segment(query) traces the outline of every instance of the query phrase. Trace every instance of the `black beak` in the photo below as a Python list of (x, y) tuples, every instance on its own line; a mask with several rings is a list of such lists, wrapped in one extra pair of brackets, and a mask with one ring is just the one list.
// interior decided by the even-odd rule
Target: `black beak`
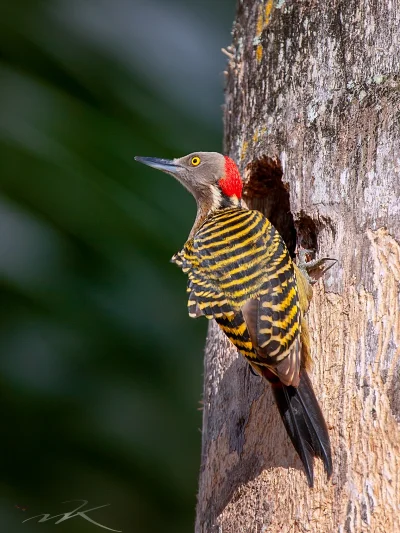
[(178, 173), (183, 168), (181, 165), (177, 164), (172, 160), (163, 159), (151, 157), (145, 157), (135, 156), (135, 160), (139, 162), (154, 168), (174, 175)]

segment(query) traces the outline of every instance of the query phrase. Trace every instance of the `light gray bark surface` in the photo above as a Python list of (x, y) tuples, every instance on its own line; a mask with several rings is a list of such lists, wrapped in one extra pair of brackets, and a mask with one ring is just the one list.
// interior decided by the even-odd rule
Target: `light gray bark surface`
[(232, 56), (228, 63), (225, 116), (226, 150), (238, 163), (247, 180), (247, 199), (251, 206), (263, 210), (283, 234), (292, 253), (296, 244), (317, 249), (318, 256), (336, 257), (339, 263), (316, 285), (308, 317), (314, 361), (312, 380), (330, 431), (334, 457), (334, 475), (327, 483), (320, 461), (315, 461), (316, 475), (315, 489), (309, 489), (299, 460), (285, 432), (267, 384), (250, 373), (247, 364), (211, 322), (206, 347), (202, 457), (196, 526), (196, 533), (283, 533), (287, 532), (396, 533), (400, 531), (400, 192), (400, 1), (365, 0), (341, 2), (243, 0), (239, 2), (233, 35)]

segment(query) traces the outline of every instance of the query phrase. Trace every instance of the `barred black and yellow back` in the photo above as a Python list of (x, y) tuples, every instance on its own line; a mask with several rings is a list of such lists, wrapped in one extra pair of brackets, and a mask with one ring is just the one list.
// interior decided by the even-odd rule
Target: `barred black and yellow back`
[(188, 290), (189, 294), (189, 315), (196, 316), (202, 314), (209, 318), (214, 318), (233, 343), (253, 365), (270, 366), (286, 384), (297, 384), (300, 359), (301, 314), (294, 267), (287, 249), (278, 232), (260, 212), (236, 207), (218, 210), (210, 215), (192, 239), (188, 241), (182, 251), (173, 258), (189, 276)]
[(313, 456), (322, 458), (328, 477), (332, 472), (332, 463), (329, 436), (325, 422), (306, 370), (310, 358), (308, 329), (304, 318), (312, 293), (309, 283), (292, 260), (280, 235), (267, 219), (259, 212), (239, 207), (232, 207), (213, 211), (180, 251), (171, 259), (188, 274), (188, 307), (190, 316), (197, 317), (203, 315), (209, 319), (214, 318), (222, 330), (255, 370), (270, 382), (277, 406), (289, 436), (304, 465), (309, 484), (313, 487)]

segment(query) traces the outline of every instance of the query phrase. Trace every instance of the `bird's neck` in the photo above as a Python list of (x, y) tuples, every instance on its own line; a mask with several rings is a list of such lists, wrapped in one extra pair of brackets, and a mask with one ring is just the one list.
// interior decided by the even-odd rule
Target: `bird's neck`
[(248, 208), (243, 199), (238, 199), (236, 196), (230, 197), (220, 194), (202, 201), (201, 200), (197, 202), (197, 215), (189, 236), (188, 241), (192, 238), (207, 219), (214, 213), (223, 209), (236, 208), (248, 209)]

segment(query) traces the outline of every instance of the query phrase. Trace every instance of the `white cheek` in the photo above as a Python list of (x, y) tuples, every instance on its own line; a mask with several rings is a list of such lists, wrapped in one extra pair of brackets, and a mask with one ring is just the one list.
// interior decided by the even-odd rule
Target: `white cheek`
[(222, 199), (222, 195), (218, 187), (216, 186), (211, 186), (212, 200), (212, 209), (216, 209), (221, 205)]

